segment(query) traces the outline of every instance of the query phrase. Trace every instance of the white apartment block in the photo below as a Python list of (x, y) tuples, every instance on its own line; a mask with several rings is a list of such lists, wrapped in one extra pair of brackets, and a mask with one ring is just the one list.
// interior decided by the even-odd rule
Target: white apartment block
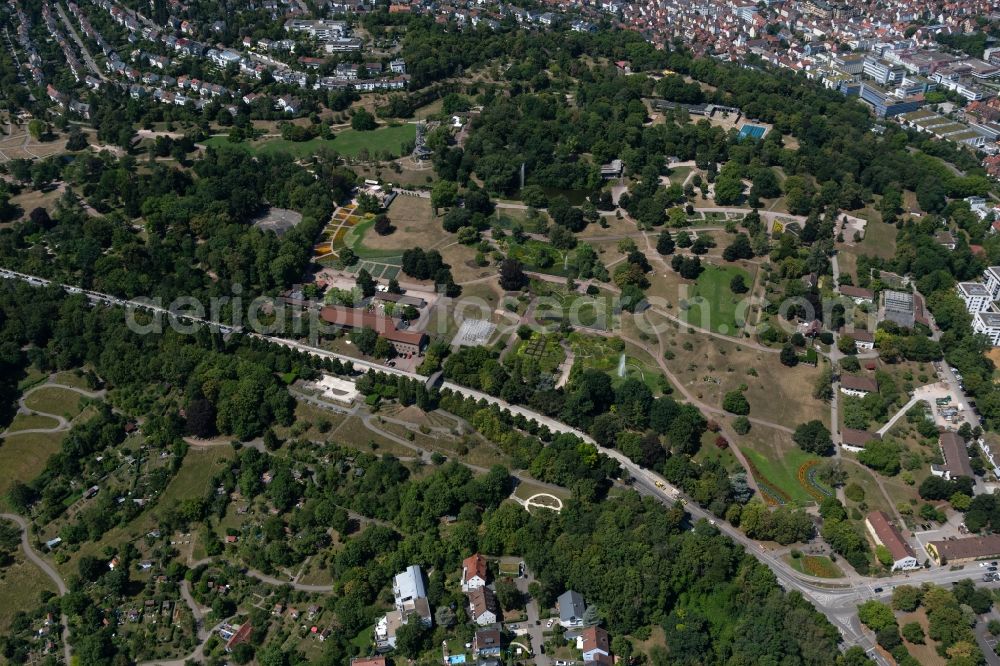
[(959, 295), (965, 303), (967, 311), (970, 313), (985, 312), (991, 308), (992, 300), (990, 292), (988, 288), (979, 282), (962, 282), (957, 285), (957, 291)]
[(984, 276), (985, 286), (989, 293), (992, 300), (1000, 300), (1000, 266), (989, 266), (984, 272)]
[(1000, 312), (978, 312), (974, 314), (972, 325), (975, 332), (986, 336), (993, 347), (1000, 346)]

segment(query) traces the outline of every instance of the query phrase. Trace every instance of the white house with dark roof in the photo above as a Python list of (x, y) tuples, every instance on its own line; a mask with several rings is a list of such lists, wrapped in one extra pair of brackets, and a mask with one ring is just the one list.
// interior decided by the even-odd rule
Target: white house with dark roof
[(559, 624), (565, 628), (575, 628), (583, 625), (583, 618), (586, 608), (583, 596), (572, 590), (568, 590), (558, 597), (557, 602), (557, 607), (559, 611)]
[(841, 392), (854, 397), (863, 397), (878, 390), (877, 384), (874, 379), (862, 376), (850, 375), (841, 375), (840, 382), (840, 388)]

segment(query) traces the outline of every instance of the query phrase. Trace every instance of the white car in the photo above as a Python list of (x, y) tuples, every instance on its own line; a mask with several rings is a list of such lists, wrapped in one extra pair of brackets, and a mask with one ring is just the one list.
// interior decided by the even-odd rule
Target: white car
[(546, 628), (551, 628), (554, 623), (554, 619), (549, 619), (546, 624)]

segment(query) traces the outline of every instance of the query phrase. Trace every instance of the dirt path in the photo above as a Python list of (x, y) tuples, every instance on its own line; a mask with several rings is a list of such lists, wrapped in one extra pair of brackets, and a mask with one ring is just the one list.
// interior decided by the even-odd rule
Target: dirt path
[[(0, 513), (0, 518), (14, 522), (20, 527), (22, 534), (22, 547), (28, 560), (40, 568), (56, 585), (60, 597), (68, 593), (68, 588), (58, 571), (34, 550), (30, 540), (27, 520), (16, 514)], [(62, 627), (62, 638), (65, 662), (67, 665), (72, 663), (72, 657), (69, 636), (68, 616), (62, 614), (60, 620)]]

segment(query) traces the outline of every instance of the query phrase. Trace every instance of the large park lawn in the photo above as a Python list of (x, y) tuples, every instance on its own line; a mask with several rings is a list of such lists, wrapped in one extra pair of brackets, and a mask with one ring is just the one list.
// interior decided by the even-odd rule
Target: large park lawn
[(350, 129), (337, 133), (333, 139), (322, 139), (318, 138), (301, 142), (294, 142), (279, 138), (273, 138), (251, 143), (232, 143), (226, 136), (217, 136), (207, 139), (204, 143), (209, 146), (217, 147), (228, 146), (246, 149), (261, 154), (285, 152), (297, 158), (307, 157), (324, 147), (334, 150), (343, 156), (356, 157), (366, 148), (370, 154), (383, 153), (400, 156), (405, 144), (415, 140), (415, 125), (407, 123), (395, 126), (384, 126), (372, 131), (362, 132)]
[(707, 265), (693, 286), (689, 287), (687, 302), (688, 307), (681, 310), (683, 319), (692, 325), (725, 334), (732, 335), (743, 326), (746, 312), (741, 310), (740, 304), (746, 296), (734, 294), (730, 288), (730, 281), (737, 275), (742, 275), (748, 288), (752, 285), (752, 276), (737, 266), (721, 266)]

